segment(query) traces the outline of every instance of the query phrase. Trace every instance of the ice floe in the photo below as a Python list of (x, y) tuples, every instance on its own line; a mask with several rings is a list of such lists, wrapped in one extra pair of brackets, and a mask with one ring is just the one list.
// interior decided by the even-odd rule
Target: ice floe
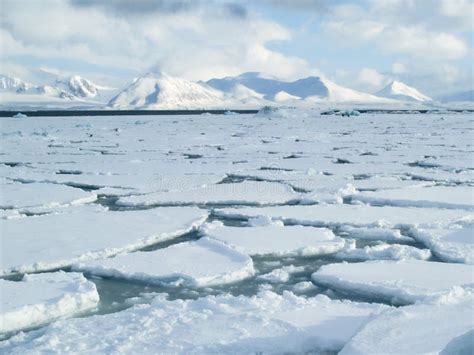
[(422, 228), (440, 228), (454, 224), (471, 224), (474, 220), (474, 214), (468, 211), (460, 210), (442, 210), (427, 208), (407, 208), (387, 206), (379, 207), (366, 205), (330, 204), (322, 204), (307, 206), (274, 206), (258, 208), (248, 207), (215, 209), (214, 214), (230, 218), (249, 218), (262, 216), (277, 220), (281, 220), (293, 224), (320, 226), (342, 226), (347, 225), (361, 227), (407, 227), (416, 226)]
[(120, 253), (137, 250), (146, 246), (181, 235), (197, 227), (204, 222), (207, 216), (206, 211), (191, 207), (175, 207), (171, 208), (160, 208), (143, 211), (100, 212), (87, 210), (80, 208), (75, 212), (45, 215), (23, 218), (17, 218), (2, 221), (2, 231), (0, 238), (2, 249), (9, 251), (2, 254), (0, 261), (0, 275), (9, 274), (15, 272), (31, 272), (54, 269), (67, 266), (78, 261), (108, 257)]
[(415, 260), (404, 260), (402, 261), (369, 261), (358, 263), (345, 263), (324, 265), (316, 272), (312, 274), (312, 279), (316, 284), (320, 284), (346, 292), (386, 299), (395, 304), (412, 303), (426, 298), (438, 293), (444, 292), (451, 287), (474, 284), (474, 265), (453, 264)]
[(441, 259), (448, 262), (457, 262), (461, 263), (474, 264), (474, 227), (470, 227), (462, 229), (424, 229), (419, 230), (415, 229), (412, 231), (412, 235), (428, 247)]
[(413, 187), (402, 189), (398, 189), (370, 192), (350, 196), (353, 201), (359, 201), (376, 205), (387, 205), (409, 207), (424, 207), (458, 209), (474, 210), (474, 188), (467, 186), (458, 186), (454, 187), (442, 186), (435, 186), (431, 187)]
[(71, 352), (90, 352), (97, 353), (108, 352), (147, 353), (156, 351), (178, 353), (243, 353), (266, 352), (306, 352), (326, 350), (337, 351), (368, 321), (388, 308), (387, 306), (346, 301), (334, 301), (323, 295), (308, 299), (296, 296), (289, 292), (279, 295), (269, 291), (265, 291), (251, 297), (223, 295), (206, 297), (195, 300), (185, 300), (167, 301), (163, 296), (159, 296), (150, 304), (141, 304), (121, 312), (54, 323), (42, 330), (16, 336), (0, 344), (0, 350), (12, 354), (27, 354), (45, 351), (58, 353)]
[(278, 269), (275, 269), (268, 273), (258, 276), (259, 279), (264, 280), (270, 282), (286, 282), (290, 279), (290, 274), (295, 273), (301, 272), (305, 270), (305, 268), (301, 266), (297, 267), (293, 265), (289, 265)]
[(56, 272), (24, 276), (22, 281), (11, 281), (0, 279), (0, 334), (36, 327), (60, 318), (76, 315), (95, 308), (100, 300), (95, 284), (89, 281), (81, 273)]
[(73, 270), (80, 271), (98, 276), (112, 277), (158, 284), (167, 284), (175, 286), (184, 285), (195, 287), (202, 287), (238, 281), (254, 275), (253, 261), (248, 255), (240, 252), (219, 241), (205, 237), (196, 241), (180, 243), (166, 248), (153, 251), (132, 253), (102, 260), (94, 261), (73, 265)]
[(83, 204), (92, 202), (97, 199), (97, 195), (93, 193), (84, 191), (79, 189), (67, 186), (54, 184), (31, 183), (27, 184), (6, 184), (0, 185), (0, 209), (19, 209), (33, 207), (60, 207)]
[(250, 205), (282, 204), (291, 203), (295, 203), (308, 198), (300, 194), (294, 192), (290, 187), (283, 184), (266, 182), (245, 181), (241, 183), (218, 184), (206, 186), (202, 188), (178, 191), (158, 192), (142, 195), (122, 197), (118, 200), (118, 205), (131, 206), (172, 205), (212, 204), (229, 205), (235, 204)]
[(235, 246), (244, 252), (253, 255), (273, 254), (278, 255), (300, 255), (304, 256), (335, 253), (344, 247), (345, 243), (343, 239), (335, 236), (330, 229), (299, 226), (285, 226), (281, 223), (273, 223), (266, 225), (251, 227), (233, 227), (225, 226), (220, 222), (213, 222), (203, 226), (201, 230), (204, 234), (211, 237), (225, 242)]
[(474, 342), (472, 337), (473, 329), (474, 299), (472, 289), (463, 289), (458, 287), (451, 290), (437, 299), (430, 302), (417, 304), (388, 310), (369, 322), (345, 345), (340, 354), (420, 354), (472, 354), (474, 347)]
[(355, 248), (355, 241), (353, 244), (347, 243), (344, 249), (335, 254), (335, 257), (344, 260), (354, 260), (358, 261), (373, 260), (403, 260), (410, 259), (427, 260), (432, 256), (429, 249), (421, 249), (407, 245), (381, 243), (373, 246), (366, 246), (363, 248)]

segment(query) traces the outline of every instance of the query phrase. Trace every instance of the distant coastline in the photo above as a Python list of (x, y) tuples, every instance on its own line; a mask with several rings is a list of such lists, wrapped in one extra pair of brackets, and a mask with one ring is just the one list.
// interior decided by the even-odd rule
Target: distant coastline
[[(193, 109), (187, 110), (183, 109), (171, 110), (98, 110), (52, 109), (46, 110), (0, 110), (0, 117), (12, 117), (20, 113), (30, 117), (45, 117), (92, 116), (143, 116), (166, 115), (189, 115), (212, 114), (224, 115), (227, 114), (255, 114), (259, 112), (259, 109), (231, 109), (227, 110), (223, 109), (205, 109), (201, 110)], [(379, 109), (371, 108), (369, 109), (356, 109), (361, 113), (389, 113), (393, 114), (412, 113), (421, 113), (421, 114), (437, 112), (441, 113), (446, 111), (449, 112), (474, 112), (474, 109), (444, 109), (440, 110), (432, 109), (423, 109), (419, 110), (407, 109)], [(330, 114), (334, 111), (341, 111), (339, 110), (322, 111), (321, 114)]]

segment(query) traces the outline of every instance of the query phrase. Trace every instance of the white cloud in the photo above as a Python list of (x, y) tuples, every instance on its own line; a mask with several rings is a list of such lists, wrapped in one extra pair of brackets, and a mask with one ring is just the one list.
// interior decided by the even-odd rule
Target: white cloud
[(453, 29), (465, 28), (464, 25), (453, 25), (453, 22), (466, 21), (469, 17), (472, 31), (472, 2), (469, 6), (466, 1), (446, 0), (438, 7), (438, 2), (419, 0), (390, 0), (378, 1), (372, 0), (368, 8), (352, 5), (343, 5), (335, 8), (332, 16), (323, 24), (326, 34), (332, 35), (340, 41), (355, 46), (365, 43), (372, 43), (387, 53), (404, 54), (428, 61), (454, 60), (465, 57), (469, 52), (467, 45)]
[(359, 90), (365, 92), (372, 93), (378, 91), (384, 87), (391, 80), (391, 76), (381, 73), (373, 68), (364, 68), (358, 71), (342, 70), (337, 70), (333, 78), (332, 79), (341, 84), (351, 88)]
[(268, 43), (274, 41), (286, 41), (291, 39), (291, 31), (273, 22), (260, 19), (254, 16), (216, 16), (222, 14), (218, 6), (193, 7), (193, 11), (158, 11), (146, 16), (128, 16), (111, 14), (98, 6), (74, 6), (70, 3), (59, 0), (53, 0), (28, 2), (5, 0), (2, 4), (3, 9), (8, 16), (3, 16), (0, 37), (3, 52), (10, 56), (23, 55), (46, 58), (67, 58), (102, 65), (134, 69), (145, 71), (150, 67), (157, 64), (165, 71), (173, 75), (182, 76), (192, 79), (206, 79), (213, 76), (239, 74), (244, 71), (263, 71), (285, 78), (301, 77), (311, 72), (309, 65), (304, 59), (284, 55), (268, 48)]
[(403, 74), (407, 72), (406, 66), (402, 63), (398, 62), (394, 62), (392, 65), (391, 70), (392, 68), (392, 73), (397, 74)]

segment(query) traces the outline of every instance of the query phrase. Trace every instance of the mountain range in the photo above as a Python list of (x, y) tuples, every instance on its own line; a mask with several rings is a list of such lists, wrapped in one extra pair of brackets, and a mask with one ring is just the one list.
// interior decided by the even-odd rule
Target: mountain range
[[(46, 107), (55, 107), (88, 106), (119, 109), (202, 109), (225, 108), (259, 108), (263, 106), (296, 106), (311, 107), (325, 105), (355, 105), (390, 106), (419, 104), (424, 105), (440, 104), (418, 90), (399, 81), (393, 81), (375, 94), (366, 93), (341, 86), (325, 78), (313, 76), (293, 81), (285, 81), (269, 77), (257, 72), (249, 72), (235, 76), (196, 82), (171, 76), (161, 72), (150, 72), (135, 79), (124, 88), (116, 92), (109, 101), (113, 89), (96, 84), (90, 80), (77, 75), (66, 77), (58, 77), (53, 82), (42, 85), (36, 85), (5, 75), (0, 75), (0, 107), (25, 107), (29, 106)], [(472, 91), (443, 98), (444, 102), (461, 101), (473, 101)]]

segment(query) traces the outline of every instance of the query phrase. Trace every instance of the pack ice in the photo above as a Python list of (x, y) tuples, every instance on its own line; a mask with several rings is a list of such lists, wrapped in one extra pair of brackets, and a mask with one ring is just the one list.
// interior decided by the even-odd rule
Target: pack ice
[(319, 228), (299, 226), (285, 226), (281, 223), (272, 223), (267, 225), (250, 227), (228, 227), (219, 222), (205, 224), (202, 229), (202, 232), (211, 237), (225, 242), (235, 246), (244, 252), (253, 255), (262, 255), (266, 254), (283, 255), (299, 255), (304, 256), (326, 254), (334, 253), (342, 249), (345, 244), (344, 240), (334, 235), (332, 231), (324, 228)]
[(360, 194), (352, 195), (351, 198), (356, 201), (364, 202), (377, 205), (407, 206), (459, 209), (474, 210), (474, 188), (469, 186), (458, 186), (454, 187), (446, 186), (434, 186), (430, 187), (411, 187), (403, 189), (386, 190)]
[(253, 262), (248, 255), (235, 250), (224, 243), (210, 238), (202, 238), (196, 241), (180, 243), (167, 248), (146, 252), (138, 252), (98, 261), (91, 261), (73, 266), (74, 270), (81, 271), (95, 275), (120, 278), (158, 284), (169, 284), (175, 286), (184, 285), (196, 287), (202, 287), (238, 281), (254, 275)]
[(34, 272), (53, 269), (68, 266), (78, 261), (108, 257), (120, 253), (133, 251), (158, 242), (170, 239), (185, 233), (199, 226), (207, 218), (207, 212), (196, 208), (188, 207), (175, 207), (177, 208), (157, 209), (142, 211), (99, 212), (95, 210), (83, 209), (73, 210), (68, 213), (54, 214), (7, 220), (2, 221), (2, 232), (0, 236), (2, 248), (9, 251), (2, 254), (0, 261), (0, 275), (5, 275), (17, 272)]
[(422, 242), (430, 248), (438, 257), (447, 262), (456, 262), (470, 264), (474, 264), (474, 227), (468, 227), (463, 229), (421, 229), (413, 231), (413, 236), (418, 240)]
[[(381, 312), (388, 309), (387, 306), (347, 301), (334, 301), (323, 295), (308, 299), (286, 292), (280, 295), (267, 291), (251, 297), (223, 295), (206, 297), (195, 300), (185, 300), (167, 301), (164, 296), (159, 296), (150, 304), (141, 304), (121, 312), (54, 323), (41, 331), (35, 331), (25, 336), (17, 336), (0, 344), (0, 350), (13, 354), (26, 354), (44, 351), (60, 352), (91, 352), (95, 353), (110, 352), (146, 353), (155, 351), (177, 353), (242, 353), (265, 352), (303, 352), (319, 350), (337, 351), (369, 320)], [(52, 341), (60, 337), (62, 341)]]
[(11, 281), (0, 279), (0, 338), (2, 333), (6, 333), (39, 326), (57, 319), (75, 315), (95, 308), (100, 300), (95, 284), (89, 281), (80, 273), (55, 272), (42, 274), (27, 275), (20, 281)]
[(473, 330), (474, 296), (472, 288), (454, 288), (428, 302), (388, 310), (368, 323), (345, 345), (340, 354), (404, 354), (472, 354), (474, 347), (474, 341), (472, 337)]
[(254, 205), (281, 204), (298, 202), (304, 198), (301, 194), (295, 193), (290, 187), (283, 184), (266, 182), (244, 181), (246, 182), (231, 184), (216, 184), (194, 189), (178, 191), (160, 192), (119, 198), (118, 204), (125, 206), (142, 206), (165, 205), (220, 204), (221, 205)]
[(445, 291), (455, 286), (462, 286), (474, 283), (474, 265), (452, 264), (415, 260), (403, 260), (401, 261), (368, 261), (360, 263), (345, 263), (324, 265), (316, 272), (312, 274), (312, 280), (317, 284), (325, 285), (346, 292), (369, 295), (375, 298), (388, 299), (391, 303), (398, 304), (414, 303)]
[(12, 183), (10, 184), (4, 184), (0, 185), (1, 194), (0, 195), (0, 209), (23, 209), (33, 207), (42, 207), (49, 208), (83, 204), (95, 201), (98, 198), (96, 194), (88, 192), (75, 188), (63, 185), (35, 183), (23, 184)]

